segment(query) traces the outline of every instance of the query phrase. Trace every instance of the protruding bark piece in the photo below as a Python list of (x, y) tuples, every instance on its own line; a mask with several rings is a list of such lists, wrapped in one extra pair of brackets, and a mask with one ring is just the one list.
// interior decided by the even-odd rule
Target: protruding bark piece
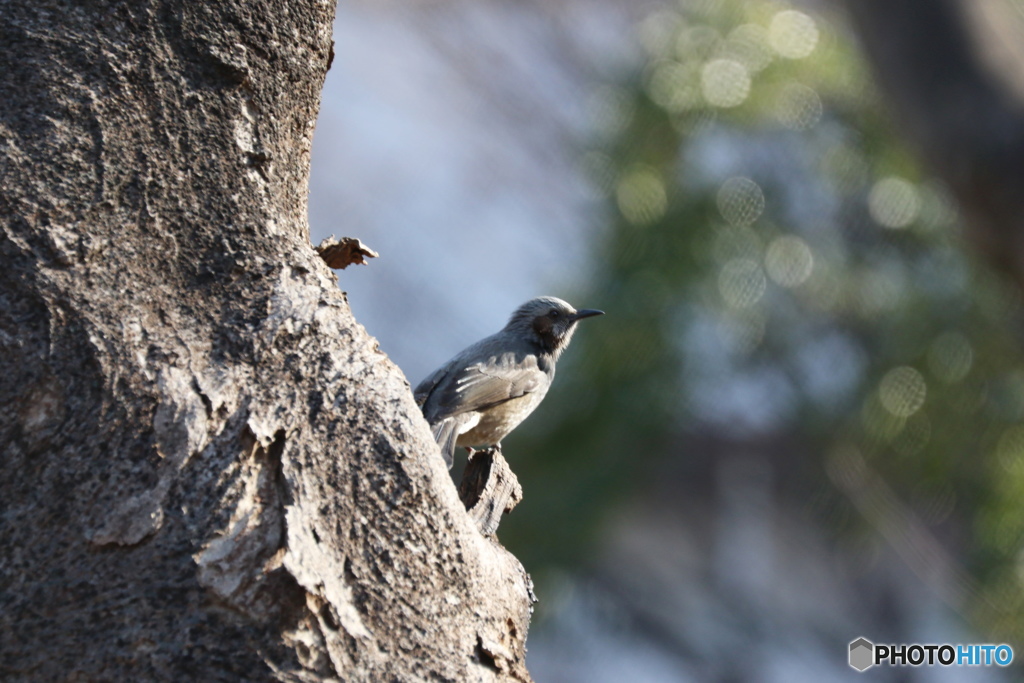
[(510, 469), (500, 450), (496, 448), (475, 452), (469, 459), (459, 487), (459, 495), (471, 517), (483, 535), (491, 535), (495, 533), (503, 515), (508, 513), (522, 500), (523, 492), (516, 476)]
[(366, 265), (366, 258), (377, 258), (379, 254), (365, 245), (358, 238), (344, 237), (339, 240), (332, 235), (325, 239), (316, 247), (316, 251), (331, 269), (344, 269), (353, 264)]

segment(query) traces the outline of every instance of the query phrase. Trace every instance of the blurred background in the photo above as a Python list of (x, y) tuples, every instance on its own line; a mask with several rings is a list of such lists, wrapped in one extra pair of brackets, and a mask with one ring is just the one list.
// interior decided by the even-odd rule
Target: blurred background
[(1014, 0), (978, 0), (974, 14), (953, 11), (965, 3), (851, 0), (852, 21), (840, 2), (778, 2), (763, 0), (438, 0), (418, 2), (349, 1), (338, 6), (335, 51), (314, 143), (310, 217), (313, 244), (330, 234), (358, 237), (382, 255), (367, 266), (338, 273), (354, 313), (414, 384), (464, 346), (501, 328), (514, 307), (533, 296), (551, 294), (609, 314), (581, 326), (546, 402), (504, 445), (526, 495), (498, 532), (536, 580), (539, 600), (529, 639), (529, 670), (541, 683), (711, 681), (1000, 681), (1020, 678), (1021, 667), (878, 669), (860, 675), (847, 666), (847, 644), (861, 635), (877, 643), (1010, 643), (1024, 660), (1024, 321), (1014, 245), (998, 239), (1019, 216), (1015, 134), (1024, 99), (1024, 5)]

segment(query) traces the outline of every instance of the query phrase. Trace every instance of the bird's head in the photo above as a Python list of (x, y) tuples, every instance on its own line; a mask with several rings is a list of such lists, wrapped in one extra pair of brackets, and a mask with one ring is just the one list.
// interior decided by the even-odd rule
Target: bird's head
[(598, 315), (603, 315), (603, 311), (592, 309), (576, 310), (566, 302), (555, 297), (544, 296), (533, 299), (520, 306), (512, 315), (505, 329), (513, 329), (538, 343), (543, 348), (557, 358), (567, 346), (579, 320)]

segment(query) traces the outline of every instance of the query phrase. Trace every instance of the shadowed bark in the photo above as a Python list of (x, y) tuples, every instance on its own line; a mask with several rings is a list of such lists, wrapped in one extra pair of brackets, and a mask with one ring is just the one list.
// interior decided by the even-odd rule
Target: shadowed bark
[(309, 243), (305, 211), (310, 147), (331, 46), (333, 3), (308, 0), (222, 0), (218, 2), (78, 3), (6, 2), (0, 16), (0, 41), (9, 57), (0, 76), (0, 533), (0, 679), (16, 680), (529, 680), (523, 658), (531, 595), (524, 569), (498, 542), (481, 535), (465, 512), (403, 376), (354, 319), (333, 275)]

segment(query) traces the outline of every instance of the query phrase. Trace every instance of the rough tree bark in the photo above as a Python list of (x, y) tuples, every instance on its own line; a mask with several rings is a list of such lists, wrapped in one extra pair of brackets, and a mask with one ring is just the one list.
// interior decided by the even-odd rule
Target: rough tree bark
[(879, 82), (900, 123), (955, 194), (966, 215), (971, 237), (990, 259), (1011, 273), (1024, 286), (1024, 14), (1008, 0), (843, 0), (864, 45)]
[(36, 1), (5, 2), (0, 9), (0, 44), (8, 57), (0, 76), (0, 679), (15, 680), (528, 680), (523, 648), (532, 597), (529, 579), (516, 559), (477, 529), (467, 516), (403, 376), (354, 319), (332, 274), (308, 242), (306, 203), (309, 157), (321, 86), (330, 60), (333, 2), (326, 0), (157, 0), (125, 3)]

